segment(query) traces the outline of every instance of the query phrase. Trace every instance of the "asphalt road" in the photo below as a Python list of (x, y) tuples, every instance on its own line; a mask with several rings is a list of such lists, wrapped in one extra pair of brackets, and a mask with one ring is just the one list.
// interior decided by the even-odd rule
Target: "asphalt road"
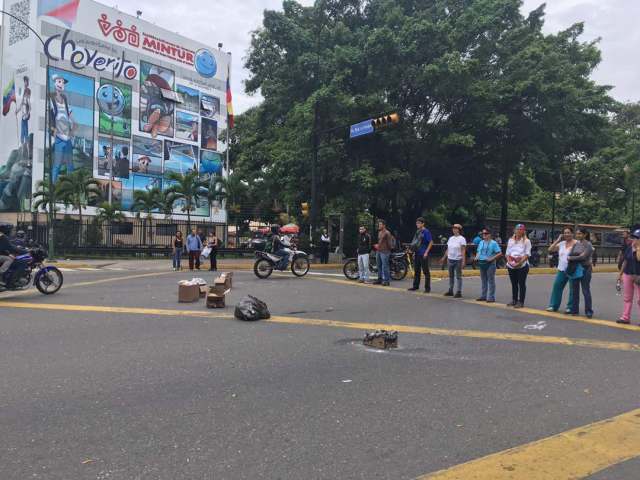
[[(207, 310), (203, 303), (177, 304), (177, 280), (193, 275), (169, 272), (68, 271), (61, 293), (46, 298), (34, 291), (18, 295), (0, 294), (0, 468), (0, 480), (36, 478), (47, 479), (411, 479), (640, 408), (637, 366), (640, 358), (640, 328), (624, 329), (615, 326), (621, 302), (614, 289), (615, 275), (600, 274), (593, 277), (597, 323), (561, 316), (547, 316), (532, 309), (545, 307), (552, 276), (530, 276), (528, 305), (533, 308), (524, 312), (472, 302), (479, 292), (479, 279), (465, 279), (465, 301), (442, 298), (447, 282), (435, 282), (433, 295), (407, 293), (408, 280), (387, 288), (357, 285), (330, 273), (298, 279), (283, 274), (261, 282), (249, 272), (236, 272), (228, 306), (249, 292), (268, 302), (275, 321), (246, 323), (230, 318), (234, 309)], [(406, 326), (396, 351), (374, 351), (360, 345), (364, 332), (382, 324)], [(638, 478), (638, 458), (612, 461), (594, 475), (538, 477), (625, 480)], [(508, 279), (498, 279), (499, 302), (509, 300)], [(121, 306), (121, 312), (106, 311)]]

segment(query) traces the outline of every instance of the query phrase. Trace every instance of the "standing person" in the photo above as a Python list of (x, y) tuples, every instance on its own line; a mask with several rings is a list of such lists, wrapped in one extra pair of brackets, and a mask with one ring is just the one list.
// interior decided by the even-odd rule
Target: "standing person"
[(364, 283), (369, 281), (369, 260), (371, 249), (371, 238), (365, 226), (360, 225), (359, 229), (358, 246), (357, 252), (358, 256), (358, 263), (359, 283)]
[(182, 255), (184, 248), (184, 243), (183, 236), (181, 231), (177, 231), (172, 241), (172, 248), (173, 270), (178, 271), (182, 269), (181, 265), (181, 261)]
[[(449, 279), (449, 289), (443, 296), (453, 296), (461, 299), (463, 282), (462, 277), (462, 272), (466, 265), (466, 240), (462, 235), (462, 226), (459, 224), (453, 224), (452, 229), (453, 235), (447, 240), (447, 247), (441, 260), (442, 264), (446, 260), (448, 265)], [(457, 288), (454, 295), (454, 287)]]
[(391, 234), (387, 229), (385, 220), (378, 220), (378, 247), (376, 257), (378, 272), (378, 278), (373, 284), (381, 284), (384, 286), (389, 286), (390, 282), (390, 272), (389, 261), (391, 252), (393, 249), (393, 239)]
[(23, 76), (24, 88), (23, 94), (20, 105), (16, 110), (16, 116), (21, 114), (20, 133), (20, 141), (22, 145), (26, 150), (26, 158), (32, 158), (29, 149), (29, 122), (31, 111), (31, 90), (29, 86), (29, 76)]
[(632, 242), (627, 248), (625, 252), (622, 268), (618, 280), (622, 282), (624, 307), (623, 312), (617, 323), (626, 324), (630, 324), (634, 297), (634, 291), (637, 296), (638, 305), (640, 308), (640, 227), (631, 233), (630, 238)]
[(495, 303), (495, 290), (496, 260), (502, 256), (502, 252), (498, 243), (491, 238), (491, 232), (488, 228), (484, 228), (481, 233), (483, 238), (477, 246), (476, 259), (480, 270), (482, 289), (481, 295), (476, 301), (485, 301), (488, 303)]
[[(567, 269), (569, 265), (568, 257), (576, 243), (574, 236), (574, 230), (570, 227), (564, 227), (563, 232), (549, 248), (549, 252), (558, 252), (558, 264), (556, 277), (552, 289), (549, 306), (546, 311), (558, 311), (562, 302), (562, 298), (565, 286), (572, 281), (567, 273)], [(573, 289), (570, 285), (569, 294), (569, 298), (565, 313), (572, 313), (573, 309)]]
[(507, 266), (512, 287), (512, 302), (506, 305), (516, 308), (523, 308), (526, 297), (526, 282), (529, 271), (529, 258), (531, 255), (531, 241), (527, 238), (526, 229), (523, 224), (518, 224), (515, 228), (513, 236), (508, 241), (506, 252)]
[(417, 230), (411, 243), (410, 248), (414, 253), (414, 279), (413, 286), (407, 290), (418, 291), (420, 284), (421, 270), (424, 272), (425, 281), (424, 285), (425, 293), (430, 293), (431, 289), (431, 278), (429, 264), (429, 254), (433, 246), (433, 242), (431, 233), (425, 226), (425, 221), (423, 217), (419, 217), (416, 221)]
[(203, 244), (201, 238), (197, 235), (195, 227), (191, 229), (191, 234), (187, 236), (186, 242), (186, 246), (187, 252), (189, 256), (189, 268), (192, 272), (195, 263), (196, 269), (200, 270), (200, 263), (199, 259)]
[(626, 228), (622, 233), (622, 244), (617, 258), (617, 262), (618, 270), (621, 271), (624, 260), (627, 247), (632, 244), (632, 240), (630, 237), (630, 231)]
[(196, 264), (196, 268), (200, 270), (201, 264), (201, 252), (203, 248), (206, 243), (207, 237), (202, 228), (198, 228), (197, 231), (197, 236), (199, 237), (201, 246), (200, 249), (200, 255), (198, 255), (195, 262)]
[(216, 231), (211, 231), (207, 240), (207, 245), (211, 250), (209, 255), (210, 263), (210, 271), (217, 271), (217, 254), (219, 246), (219, 241), (216, 235)]
[(66, 166), (66, 174), (68, 175), (72, 173), (74, 169), (73, 160), (73, 133), (75, 129), (75, 124), (65, 91), (68, 80), (59, 74), (54, 74), (51, 78), (54, 84), (55, 92), (49, 96), (50, 106), (50, 120), (51, 136), (55, 137), (53, 149), (52, 183), (56, 183), (61, 171), (62, 166)]
[(588, 319), (593, 317), (592, 300), (590, 287), (592, 275), (592, 257), (594, 250), (592, 243), (589, 240), (589, 232), (583, 228), (576, 229), (576, 242), (568, 257), (569, 266), (567, 269), (567, 274), (571, 270), (575, 270), (577, 265), (581, 265), (583, 269), (582, 277), (574, 278), (571, 283), (573, 302), (571, 306), (571, 311), (572, 315), (579, 315), (580, 291), (581, 286), (585, 301), (585, 313)]
[(328, 264), (329, 253), (330, 247), (330, 238), (328, 234), (326, 229), (323, 228), (320, 240), (320, 258), (321, 264)]

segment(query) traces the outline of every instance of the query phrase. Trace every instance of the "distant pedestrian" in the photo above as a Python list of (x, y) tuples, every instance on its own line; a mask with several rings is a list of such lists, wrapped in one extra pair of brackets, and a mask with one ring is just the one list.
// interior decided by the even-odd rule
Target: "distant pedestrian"
[(330, 246), (331, 242), (328, 234), (326, 229), (323, 229), (320, 240), (320, 264), (328, 264)]
[[(197, 232), (197, 236), (199, 237), (201, 245), (200, 252), (203, 248), (206, 244), (207, 237), (204, 231), (200, 228), (198, 228)], [(201, 264), (201, 256), (199, 255), (196, 259), (196, 268), (200, 270)]]
[(219, 245), (219, 241), (216, 235), (216, 231), (211, 231), (207, 240), (207, 246), (210, 250), (209, 256), (210, 262), (210, 271), (217, 271), (217, 256)]
[(184, 243), (183, 236), (181, 231), (177, 231), (172, 241), (172, 250), (173, 270), (178, 271), (182, 269), (181, 265), (181, 261), (182, 255), (184, 248)]
[(630, 237), (630, 231), (626, 228), (622, 233), (622, 242), (617, 259), (618, 270), (621, 271), (622, 267), (625, 257), (626, 250), (631, 243), (632, 243), (632, 239)]
[[(589, 232), (583, 228), (577, 228), (575, 236), (577, 240), (568, 257), (569, 266), (567, 268), (567, 274), (572, 279), (571, 284), (573, 301), (571, 305), (571, 312), (574, 316), (579, 314), (580, 290), (582, 287), (582, 292), (585, 299), (585, 313), (588, 318), (592, 318), (593, 314), (592, 299), (591, 293), (592, 263), (592, 257), (594, 250), (592, 243), (589, 240)], [(581, 273), (577, 270), (581, 268)]]
[(634, 297), (634, 294), (637, 295), (637, 302), (640, 309), (640, 228), (633, 230), (630, 236), (631, 242), (625, 251), (622, 269), (619, 275), (619, 281), (621, 281), (623, 286), (623, 294), (624, 308), (621, 316), (617, 323), (626, 324), (630, 324)]
[(424, 285), (425, 293), (430, 293), (431, 289), (431, 278), (429, 264), (429, 255), (433, 246), (433, 242), (431, 233), (425, 226), (425, 218), (419, 217), (416, 221), (417, 230), (409, 247), (414, 254), (414, 277), (413, 286), (408, 290), (413, 291), (419, 290), (421, 273), (424, 272), (425, 281)]
[(378, 270), (378, 279), (373, 283), (377, 284), (381, 284), (384, 286), (389, 286), (390, 282), (390, 268), (389, 261), (391, 252), (393, 249), (393, 238), (386, 226), (386, 222), (383, 220), (378, 220), (378, 239), (376, 259)]
[[(549, 248), (549, 252), (558, 252), (558, 262), (557, 271), (553, 286), (549, 304), (547, 311), (558, 311), (561, 305), (564, 289), (567, 284), (572, 282), (570, 275), (567, 274), (567, 269), (569, 265), (568, 257), (576, 242), (573, 229), (570, 227), (564, 227), (563, 232)], [(572, 313), (573, 307), (573, 289), (571, 284), (569, 290), (569, 298), (565, 312), (568, 314)]]
[(524, 305), (526, 297), (526, 283), (529, 270), (529, 259), (532, 247), (531, 242), (527, 237), (525, 225), (519, 223), (515, 228), (513, 236), (508, 241), (506, 252), (507, 266), (512, 287), (512, 302), (506, 305), (521, 309)]
[(193, 228), (190, 235), (187, 236), (186, 243), (186, 247), (189, 258), (189, 268), (191, 271), (194, 270), (194, 263), (196, 269), (200, 270), (200, 261), (199, 261), (203, 243), (199, 236), (196, 232), (196, 228)]
[(369, 262), (371, 250), (371, 238), (365, 226), (359, 226), (358, 249), (357, 248), (358, 259), (358, 265), (359, 283), (364, 283), (369, 281)]
[(503, 255), (500, 246), (491, 237), (491, 232), (487, 227), (480, 232), (483, 238), (477, 245), (476, 260), (480, 270), (482, 290), (481, 296), (476, 301), (485, 301), (488, 303), (495, 303), (495, 279), (497, 266), (495, 261)]
[[(440, 262), (447, 262), (449, 275), (449, 290), (443, 295), (458, 298), (462, 298), (462, 288), (463, 284), (462, 273), (466, 265), (466, 240), (462, 235), (462, 226), (459, 224), (453, 224), (452, 229), (453, 235), (448, 239), (446, 249)], [(455, 295), (454, 293), (455, 286)]]

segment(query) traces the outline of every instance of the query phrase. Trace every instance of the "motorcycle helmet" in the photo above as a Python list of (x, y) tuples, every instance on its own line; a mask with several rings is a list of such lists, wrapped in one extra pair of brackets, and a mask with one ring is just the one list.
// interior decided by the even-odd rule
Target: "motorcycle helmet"
[(20, 239), (24, 239), (26, 235), (24, 231), (22, 230), (18, 230), (16, 233), (16, 238)]
[(0, 223), (0, 233), (2, 233), (8, 236), (10, 235), (13, 229), (13, 225), (9, 223)]
[(630, 237), (634, 239), (640, 239), (640, 228), (638, 228), (631, 233)]

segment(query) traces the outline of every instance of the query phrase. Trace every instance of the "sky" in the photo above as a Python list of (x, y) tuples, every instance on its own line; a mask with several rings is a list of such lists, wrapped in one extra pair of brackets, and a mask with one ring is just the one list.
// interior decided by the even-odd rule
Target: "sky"
[[(261, 101), (260, 95), (250, 96), (244, 93), (243, 81), (247, 79), (250, 73), (242, 67), (250, 44), (251, 32), (260, 27), (264, 9), (280, 9), (282, 0), (138, 0), (134, 2), (119, 0), (98, 0), (105, 4), (118, 7), (124, 12), (135, 15), (135, 10), (141, 10), (143, 18), (158, 25), (215, 47), (220, 42), (224, 43), (223, 49), (232, 53), (232, 86), (235, 114), (241, 113)], [(620, 101), (640, 101), (640, 62), (636, 61), (637, 51), (640, 46), (640, 30), (636, 25), (640, 19), (640, 0), (547, 0), (545, 31), (552, 34), (579, 21), (585, 22), (585, 33), (582, 40), (589, 41), (599, 38), (603, 60), (593, 77), (598, 83), (613, 86), (612, 95)], [(527, 13), (542, 4), (544, 0), (524, 0), (523, 12)], [(305, 5), (313, 4), (313, 0), (298, 0)]]

